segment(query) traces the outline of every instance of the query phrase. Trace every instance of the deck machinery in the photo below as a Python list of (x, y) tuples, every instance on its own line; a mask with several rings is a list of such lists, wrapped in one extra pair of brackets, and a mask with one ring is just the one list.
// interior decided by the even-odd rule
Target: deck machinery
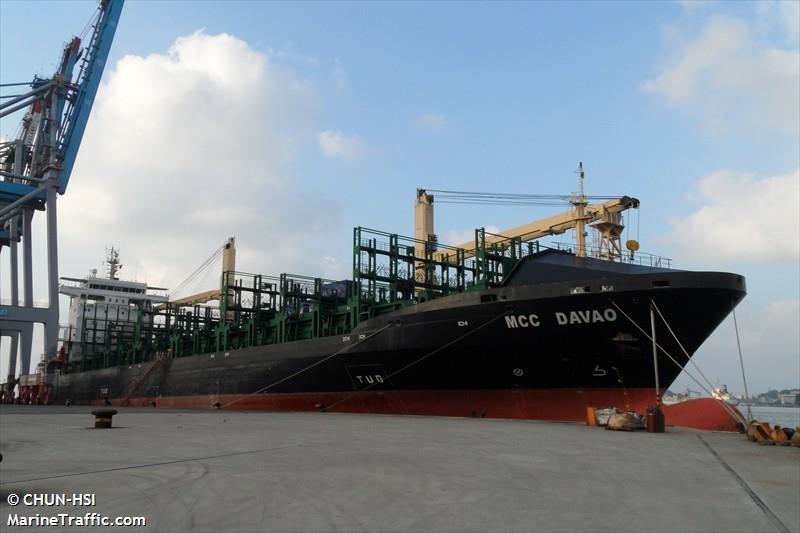
[[(199, 300), (191, 297), (149, 308), (139, 308), (132, 334), (122, 341), (95, 348), (93, 354), (68, 363), (67, 371), (83, 371), (118, 365), (139, 364), (150, 361), (331, 336), (348, 334), (361, 322), (413, 305), (456, 293), (500, 286), (523, 258), (554, 248), (572, 252), (569, 246), (545, 246), (531, 239), (562, 232), (588, 218), (572, 209), (561, 218), (556, 229), (519, 233), (512, 237), (487, 232), (484, 228), (475, 229), (474, 245), (455, 247), (441, 244), (433, 233), (432, 213), (423, 214), (427, 219), (428, 239), (418, 239), (361, 227), (353, 228), (352, 280), (331, 280), (284, 273), (279, 277), (224, 270), (219, 291), (208, 291), (219, 305), (185, 304)], [(656, 267), (667, 266), (669, 260), (647, 254), (617, 256), (616, 260)], [(618, 212), (630, 207), (638, 207), (638, 201), (624, 196), (616, 203), (615, 220), (619, 221)], [(432, 204), (433, 196), (417, 192), (418, 203)], [(598, 257), (602, 252), (584, 245), (587, 252)]]

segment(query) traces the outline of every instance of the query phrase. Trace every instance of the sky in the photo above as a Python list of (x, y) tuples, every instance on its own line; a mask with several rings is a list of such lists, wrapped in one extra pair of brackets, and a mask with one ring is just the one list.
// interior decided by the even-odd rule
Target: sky
[[(737, 272), (747, 277), (748, 295), (736, 310), (750, 392), (800, 387), (800, 2), (441, 2), (181, 2), (127, 1), (67, 192), (58, 202), (60, 275), (79, 276), (101, 266), (108, 246), (120, 248), (124, 277), (174, 288), (231, 235), (237, 237), (237, 270), (277, 275), (286, 272), (338, 279), (349, 276), (354, 225), (412, 235), (415, 188), (567, 195), (577, 189), (576, 167), (585, 164), (587, 194), (636, 196), (641, 202), (640, 213), (629, 217), (627, 238), (637, 236), (644, 251), (672, 258), (675, 268)], [(0, 1), (0, 82), (19, 82), (53, 74), (63, 43), (82, 30), (96, 9), (95, 1)], [(556, 213), (560, 208), (441, 205), (436, 209), (436, 231), (441, 242), (459, 243), (477, 227), (508, 228)], [(736, 393), (743, 392), (733, 323), (729, 316), (693, 359), (710, 379)], [(35, 299), (47, 301), (43, 278), (44, 250), (39, 248)], [(19, 115), (0, 121), (0, 136), (15, 137)], [(0, 299), (8, 296), (8, 261), (0, 260)], [(6, 373), (8, 342), (0, 346), (0, 376)], [(682, 375), (671, 389), (698, 386)], [(43, 233), (42, 215), (34, 227)]]

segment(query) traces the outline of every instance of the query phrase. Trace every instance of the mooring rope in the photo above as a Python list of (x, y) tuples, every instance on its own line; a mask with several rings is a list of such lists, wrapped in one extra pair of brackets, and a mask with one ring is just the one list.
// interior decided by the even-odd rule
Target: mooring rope
[[(449, 342), (437, 348), (417, 359), (397, 370), (387, 375), (387, 378), (391, 378), (437, 353), (452, 345), (468, 336), (473, 334), (499, 319), (500, 318), (506, 316), (508, 312), (504, 311), (503, 313), (490, 319), (474, 329), (468, 331), (464, 334)], [(324, 406), (326, 410), (331, 409), (378, 385), (377, 382), (364, 387), (365, 388), (358, 390), (351, 396), (346, 397), (328, 406)]]
[[(704, 385), (687, 370), (685, 366), (680, 363), (668, 352), (659, 344), (656, 342), (656, 346), (683, 371), (705, 392), (715, 400), (735, 419), (747, 426), (747, 422), (742, 415), (730, 407), (723, 401), (714, 397), (712, 392), (706, 389)], [(626, 313), (611, 299), (611, 303), (646, 337), (652, 341), (652, 337), (643, 329)]]
[(296, 372), (278, 380), (263, 388), (232, 401), (218, 407), (222, 409), (239, 402), (251, 396), (265, 392), (270, 389), (309, 370), (354, 347), (366, 341), (387, 329), (394, 324), (390, 321), (388, 324), (357, 342), (346, 346), (340, 350), (309, 365)]
[(732, 311), (734, 322), (739, 358), (743, 381), (745, 396), (747, 403), (747, 408), (748, 420), (753, 420), (750, 399), (746, 379), (741, 345), (737, 317), (736, 319), (735, 307), (733, 307)]
[[(686, 356), (688, 361), (690, 361), (695, 368), (706, 381), (713, 392), (713, 386), (710, 381), (705, 375), (694, 360), (689, 355), (687, 351), (670, 326), (658, 307), (651, 298), (651, 302), (669, 331), (672, 335), (678, 345)], [(753, 417), (749, 416), (745, 422), (745, 428)], [(729, 405), (724, 400), (718, 399), (721, 403), (721, 405), (725, 406)], [(711, 397), (714, 397), (713, 393)], [(732, 413), (732, 410), (728, 411)]]
[(655, 302), (651, 299), (652, 304), (663, 322), (687, 358), (687, 361), (691, 363), (705, 381), (709, 388), (713, 390), (713, 384), (709, 379), (702, 371), (697, 364), (691, 357), (678, 338), (663, 315)]

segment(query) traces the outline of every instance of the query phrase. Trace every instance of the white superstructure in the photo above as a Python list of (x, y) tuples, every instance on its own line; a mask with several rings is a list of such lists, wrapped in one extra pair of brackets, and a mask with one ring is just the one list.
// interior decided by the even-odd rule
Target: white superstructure
[(111, 248), (106, 262), (109, 268), (108, 277), (98, 277), (95, 269), (87, 278), (60, 278), (59, 292), (70, 297), (68, 320), (67, 324), (61, 328), (60, 340), (70, 362), (80, 361), (86, 352), (101, 351), (104, 346), (110, 347), (133, 337), (140, 309), (150, 310), (156, 305), (168, 301), (166, 289), (150, 287), (145, 283), (121, 280), (116, 277), (121, 267), (117, 250)]

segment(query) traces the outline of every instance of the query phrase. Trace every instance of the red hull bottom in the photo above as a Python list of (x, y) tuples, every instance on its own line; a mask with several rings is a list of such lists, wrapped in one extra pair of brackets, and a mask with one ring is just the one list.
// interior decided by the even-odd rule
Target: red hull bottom
[[(465, 390), (373, 391), (366, 393), (303, 393), (132, 398), (126, 404), (132, 406), (155, 406), (165, 408), (212, 409), (216, 406), (230, 410), (289, 411), (316, 411), (385, 414), (420, 415), (575, 421), (586, 421), (586, 407), (602, 408), (611, 406), (633, 410), (643, 414), (647, 406), (654, 403), (655, 389), (630, 389), (625, 392), (620, 389), (514, 389), (510, 390)], [(667, 425), (710, 430), (737, 431), (736, 422), (718, 402), (712, 399), (697, 399), (662, 407)]]

